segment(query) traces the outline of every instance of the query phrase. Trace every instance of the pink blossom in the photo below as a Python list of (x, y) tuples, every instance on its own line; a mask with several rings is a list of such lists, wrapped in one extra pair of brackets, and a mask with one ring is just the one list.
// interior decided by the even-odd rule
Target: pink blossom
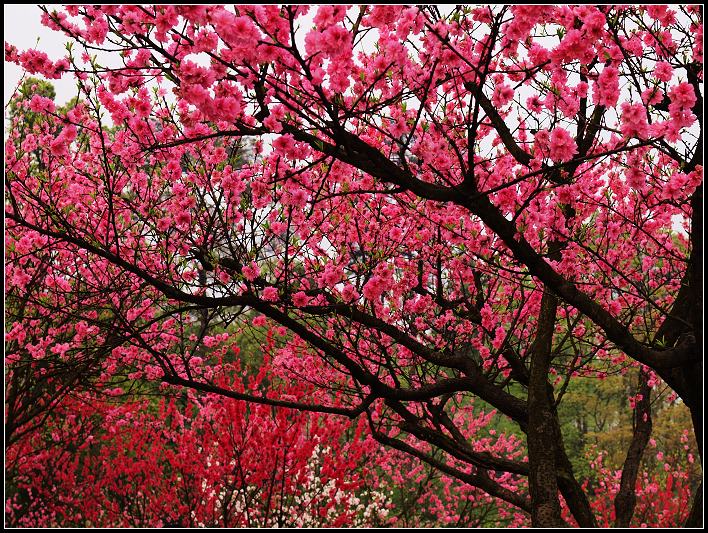
[(257, 263), (253, 262), (249, 265), (242, 266), (242, 274), (247, 280), (252, 281), (256, 279), (260, 274), (260, 269)]
[(531, 112), (536, 113), (540, 113), (542, 109), (542, 103), (538, 95), (534, 95), (529, 97), (526, 102), (528, 107)]
[(501, 84), (496, 86), (493, 93), (492, 98), (492, 103), (498, 108), (504, 107), (507, 104), (513, 99), (514, 93), (513, 89), (509, 86), (505, 84)]
[(65, 59), (61, 59), (56, 62), (52, 62), (46, 53), (38, 50), (31, 49), (22, 53), (17, 56), (19, 62), (25, 70), (33, 74), (38, 73), (50, 79), (57, 79), (61, 78), (63, 72), (69, 68), (69, 62)]
[(641, 103), (631, 104), (624, 102), (621, 107), (622, 111), (622, 117), (621, 130), (624, 136), (629, 137), (636, 137), (640, 139), (646, 139), (649, 125), (647, 121), (646, 110)]
[(642, 102), (646, 105), (654, 105), (659, 103), (663, 100), (664, 94), (658, 87), (652, 87), (644, 90), (641, 95), (642, 97)]
[(494, 335), (493, 347), (498, 350), (501, 346), (506, 336), (506, 331), (501, 325), (495, 329)]
[(695, 32), (695, 43), (692, 51), (694, 61), (701, 63), (703, 62), (703, 24), (699, 24)]
[(547, 156), (550, 144), (550, 135), (547, 129), (541, 129), (534, 134), (534, 155), (539, 158), (543, 159)]
[(293, 296), (293, 304), (297, 307), (302, 307), (307, 305), (309, 300), (309, 298), (306, 294), (306, 293), (302, 291), (297, 291)]
[(59, 135), (50, 143), (50, 151), (56, 156), (62, 156), (68, 153), (70, 143), (77, 137), (77, 128), (73, 125), (69, 124), (63, 128)]
[(308, 193), (304, 189), (298, 188), (291, 192), (290, 197), (290, 204), (297, 207), (302, 207), (306, 205), (307, 201), (307, 197)]
[(594, 86), (593, 96), (595, 104), (611, 107), (617, 104), (619, 96), (619, 73), (618, 69), (612, 66), (606, 66), (600, 74)]
[(351, 302), (359, 298), (359, 294), (354, 286), (348, 283), (346, 283), (341, 292), (343, 300), (347, 302)]
[(527, 52), (531, 61), (535, 64), (539, 64), (546, 63), (550, 58), (550, 52), (545, 48), (536, 42), (533, 42)]
[(662, 25), (667, 26), (673, 24), (675, 21), (675, 11), (671, 10), (665, 5), (661, 5), (649, 4), (647, 7), (647, 14), (654, 19), (659, 21)]
[(688, 82), (683, 82), (671, 87), (668, 94), (672, 104), (674, 104), (682, 108), (692, 108), (696, 102), (696, 96), (693, 88)]
[(669, 63), (664, 61), (656, 63), (654, 70), (654, 76), (657, 80), (667, 82), (671, 80), (673, 73), (673, 69)]
[(200, 52), (209, 52), (213, 51), (217, 48), (218, 44), (218, 38), (217, 34), (206, 29), (202, 29), (194, 36), (194, 45), (195, 51)]
[(557, 127), (551, 132), (550, 139), (550, 158), (555, 162), (563, 162), (571, 160), (577, 152), (577, 146), (574, 140), (568, 131), (562, 128)]
[(311, 56), (315, 56), (319, 53), (323, 53), (332, 58), (339, 58), (351, 56), (351, 34), (344, 26), (338, 25), (332, 25), (321, 32), (313, 31), (307, 34), (305, 41), (305, 46), (307, 53)]
[(156, 225), (157, 229), (161, 232), (164, 232), (168, 230), (172, 224), (172, 219), (169, 217), (165, 217), (158, 219)]
[(629, 186), (635, 189), (641, 189), (646, 182), (646, 175), (643, 171), (633, 166), (625, 169), (625, 175), (627, 179)]
[(341, 267), (336, 267), (329, 262), (325, 267), (323, 272), (320, 277), (320, 280), (323, 285), (327, 287), (331, 287), (338, 283), (341, 279), (342, 275), (342, 271)]
[(32, 278), (32, 277), (23, 270), (19, 269), (15, 269), (13, 273), (12, 280), (12, 284), (17, 287), (25, 287)]
[(533, 27), (542, 16), (542, 8), (536, 5), (518, 5), (511, 8), (513, 15), (511, 22), (505, 27), (506, 35), (511, 39), (521, 41), (527, 37)]
[(72, 346), (68, 343), (60, 343), (53, 346), (50, 351), (55, 354), (60, 355), (58, 356), (62, 357), (68, 352), (71, 347)]
[(263, 291), (263, 299), (269, 301), (277, 301), (279, 297), (277, 288), (273, 287), (266, 287)]
[(363, 294), (368, 300), (373, 301), (377, 300), (384, 293), (385, 289), (385, 284), (383, 279), (378, 275), (373, 275), (367, 282), (363, 287)]
[[(674, 137), (678, 137), (678, 129), (690, 126), (695, 122), (696, 118), (692, 111), (697, 99), (693, 87), (688, 83), (684, 82), (670, 88), (669, 93), (670, 102), (669, 107), (669, 112), (675, 133)], [(672, 136), (667, 135), (668, 140), (672, 140)]]
[(273, 141), (273, 149), (277, 152), (287, 157), (293, 157), (295, 150), (295, 140), (293, 136), (289, 134), (285, 134), (280, 136)]
[(51, 113), (55, 112), (55, 106), (54, 102), (50, 99), (42, 96), (38, 94), (34, 94), (29, 102), (29, 109), (34, 112), (47, 112)]
[(583, 22), (583, 29), (587, 39), (599, 39), (605, 26), (606, 19), (605, 15), (595, 7), (585, 6), (589, 8), (587, 12), (582, 18)]
[(341, 22), (344, 18), (346, 14), (346, 7), (342, 5), (323, 5), (319, 7), (313, 21), (318, 28), (323, 28)]
[(96, 17), (88, 27), (86, 33), (87, 39), (88, 41), (99, 45), (103, 43), (108, 33), (109, 28), (108, 23), (105, 18), (101, 17)]
[(215, 26), (222, 38), (230, 44), (242, 47), (249, 46), (255, 48), (259, 37), (259, 33), (253, 22), (246, 16), (237, 16), (225, 9), (219, 9), (212, 12), (211, 16)]
[(191, 213), (187, 210), (181, 210), (173, 217), (177, 225), (186, 226), (190, 224), (191, 220)]
[(270, 228), (272, 232), (276, 235), (281, 235), (285, 233), (287, 229), (287, 225), (285, 222), (279, 221), (274, 221), (270, 223)]
[(371, 26), (379, 28), (383, 28), (393, 23), (396, 19), (400, 11), (403, 9), (402, 6), (396, 6), (376, 5), (371, 10), (369, 15), (366, 20), (366, 23)]

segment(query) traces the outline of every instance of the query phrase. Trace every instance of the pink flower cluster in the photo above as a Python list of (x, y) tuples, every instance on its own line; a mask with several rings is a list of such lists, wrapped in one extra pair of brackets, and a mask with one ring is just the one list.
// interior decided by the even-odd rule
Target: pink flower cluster
[(671, 126), (675, 133), (669, 140), (674, 140), (678, 135), (678, 131), (682, 128), (691, 126), (696, 121), (696, 117), (693, 113), (692, 110), (696, 103), (697, 99), (693, 87), (688, 82), (683, 82), (670, 88), (668, 94), (670, 100), (669, 109), (669, 114), (672, 122)]
[(550, 139), (550, 158), (555, 162), (565, 162), (571, 160), (577, 152), (577, 146), (575, 141), (566, 129), (558, 127), (551, 132)]
[(69, 146), (77, 136), (77, 128), (72, 123), (64, 127), (59, 134), (50, 144), (51, 153), (57, 156), (62, 156), (68, 154)]
[(373, 302), (377, 301), (384, 293), (392, 288), (393, 284), (393, 280), (390, 269), (383, 268), (385, 269), (378, 269), (378, 272), (371, 277), (363, 287), (363, 293), (364, 297)]
[(19, 64), (28, 72), (34, 74), (40, 74), (50, 79), (60, 79), (64, 72), (68, 70), (70, 65), (68, 60), (64, 58), (55, 62), (51, 61), (46, 53), (41, 51), (31, 49), (19, 54), (17, 57)]
[(600, 74), (594, 87), (593, 97), (594, 101), (597, 105), (602, 105), (608, 107), (616, 106), (620, 94), (619, 87), (619, 72), (617, 68), (612, 66), (606, 66)]
[(648, 135), (649, 125), (647, 121), (646, 109), (641, 103), (632, 104), (625, 102), (621, 105), (622, 113), (622, 119), (621, 130), (623, 135), (629, 138), (634, 137), (641, 139), (646, 139)]

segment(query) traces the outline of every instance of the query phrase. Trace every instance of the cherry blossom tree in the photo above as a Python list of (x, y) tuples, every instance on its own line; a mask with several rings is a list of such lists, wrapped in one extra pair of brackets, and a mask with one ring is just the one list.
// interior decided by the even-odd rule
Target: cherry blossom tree
[[(364, 417), (351, 424), (346, 418), (240, 402), (219, 395), (163, 394), (155, 400), (125, 401), (120, 388), (107, 391), (67, 395), (43, 424), (43, 428), (10, 448), (6, 459), (13, 486), (5, 509), (11, 526), (158, 527), (275, 527), (425, 525), (485, 520), (485, 524), (507, 525), (524, 524), (525, 515), (510, 505), (500, 505), (491, 497), (424, 464), (413, 465), (410, 456), (382, 448), (367, 432)], [(231, 391), (257, 388), (263, 375), (230, 382)], [(506, 444), (510, 457), (522, 455), (519, 440), (512, 437)], [(283, 391), (299, 397), (301, 385), (292, 384)], [(414, 509), (423, 503), (428, 511), (423, 516)], [(232, 375), (240, 375), (235, 361)]]
[[(301, 413), (292, 445), (310, 449), (298, 439), (321, 421), (348, 417), (398, 457), (408, 456), (520, 513), (535, 526), (630, 524), (647, 487), (640, 466), (652, 432), (652, 390), (666, 384), (690, 411), (699, 451), (702, 447), (702, 10), (697, 7), (458, 6), (443, 13), (436, 7), (256, 6), (69, 6), (60, 11), (44, 10), (43, 23), (71, 38), (66, 58), (6, 45), (6, 59), (48, 79), (76, 75), (78, 98), (70, 108), (58, 110), (51, 99), (37, 93), (22, 104), (30, 115), (16, 113), (6, 144), (8, 355), (6, 428), (10, 442), (24, 447), (74, 395), (159, 385), (161, 391), (189, 390), (189, 406), (181, 415), (200, 424), (211, 401), (238, 400)], [(631, 370), (639, 376), (631, 401), (633, 433), (611, 503), (596, 504), (596, 495), (575, 475), (565, 447), (557, 410), (572, 382)], [(239, 340), (272, 331), (252, 388), (233, 376)], [(701, 524), (701, 489), (682, 485), (675, 512), (690, 525)], [(525, 434), (525, 452), (506, 434), (487, 431), (491, 410)]]

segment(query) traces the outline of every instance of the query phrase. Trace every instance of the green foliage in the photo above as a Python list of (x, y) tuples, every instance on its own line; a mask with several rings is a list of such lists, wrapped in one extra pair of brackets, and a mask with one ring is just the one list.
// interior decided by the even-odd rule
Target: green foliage
[[(595, 378), (579, 378), (572, 380), (558, 410), (566, 451), (573, 465), (575, 475), (580, 479), (592, 479), (594, 474), (586, 459), (597, 450), (605, 450), (604, 464), (613, 471), (622, 469), (633, 433), (632, 409), (629, 404), (629, 397), (636, 394), (637, 380), (637, 369), (631, 369), (624, 374), (611, 376), (603, 380)], [(683, 429), (691, 426), (690, 412), (681, 401), (666, 401), (667, 389), (665, 385), (660, 385), (652, 391), (652, 437), (656, 442), (656, 450), (674, 450), (682, 452), (670, 460), (685, 462), (687, 454), (691, 452), (697, 457), (694, 435), (685, 438)], [(657, 464), (655, 447), (649, 445), (645, 451), (642, 463), (651, 471), (662, 471), (663, 461)], [(689, 442), (681, 442), (682, 437)]]
[(35, 113), (26, 111), (21, 109), (21, 105), (32, 98), (36, 94), (54, 100), (56, 96), (56, 92), (52, 83), (35, 77), (28, 77), (21, 85), (13, 96), (9, 103), (9, 111), (8, 118), (12, 119), (13, 117), (17, 116), (18, 112), (22, 112), (26, 121), (36, 117)]

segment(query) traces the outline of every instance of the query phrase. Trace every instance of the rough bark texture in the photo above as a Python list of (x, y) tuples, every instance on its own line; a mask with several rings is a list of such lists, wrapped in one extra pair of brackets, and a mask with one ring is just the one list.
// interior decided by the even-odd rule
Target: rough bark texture
[(643, 453), (648, 443), (652, 430), (651, 407), (650, 400), (651, 388), (648, 383), (648, 374), (641, 368), (639, 375), (639, 381), (638, 394), (642, 397), (636, 402), (633, 419), (633, 435), (623, 467), (620, 488), (615, 498), (614, 504), (615, 508), (615, 527), (629, 527), (636, 505), (636, 497), (635, 486)]
[(579, 526), (585, 528), (592, 528), (597, 527), (597, 523), (586, 494), (581, 485), (574, 476), (572, 465), (565, 451), (564, 445), (561, 436), (560, 424), (556, 413), (554, 410), (554, 423), (559, 438), (557, 442), (557, 449), (556, 466), (558, 474), (558, 482), (561, 493), (572, 515), (577, 521)]
[(563, 527), (567, 525), (561, 518), (561, 510), (558, 496), (557, 467), (557, 444), (561, 441), (557, 430), (555, 406), (548, 390), (547, 376), (551, 360), (552, 341), (558, 300), (550, 291), (545, 290), (542, 298), (536, 337), (531, 347), (531, 358), (528, 401), (529, 409), (529, 420), (527, 436), (529, 460), (529, 486), (532, 503), (532, 527)]

